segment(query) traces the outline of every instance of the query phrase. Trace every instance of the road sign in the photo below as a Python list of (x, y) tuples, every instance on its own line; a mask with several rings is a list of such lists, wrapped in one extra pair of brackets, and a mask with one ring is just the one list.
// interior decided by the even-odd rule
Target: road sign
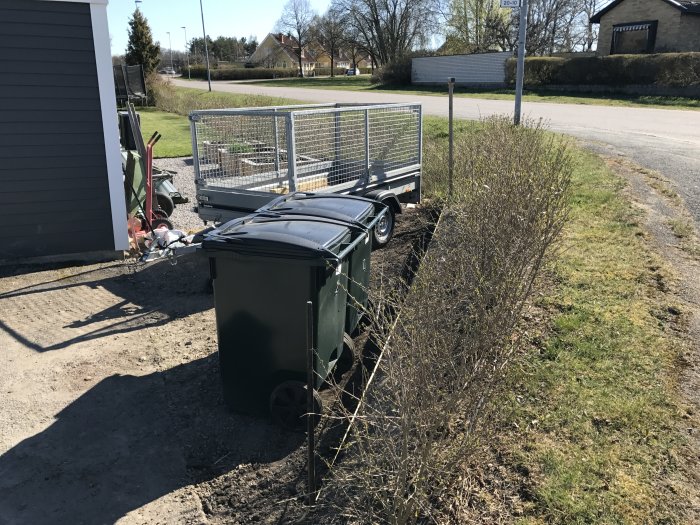
[(521, 0), (500, 0), (500, 4), (501, 8), (520, 8), (521, 6)]

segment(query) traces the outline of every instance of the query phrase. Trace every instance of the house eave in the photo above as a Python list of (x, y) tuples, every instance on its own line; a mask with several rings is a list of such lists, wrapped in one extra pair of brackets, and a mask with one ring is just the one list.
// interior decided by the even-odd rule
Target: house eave
[[(615, 0), (604, 8), (589, 18), (590, 22), (594, 24), (599, 24), (603, 16), (615, 8), (625, 0)], [(700, 15), (700, 10), (697, 11), (688, 9), (687, 7), (680, 3), (675, 0), (660, 0), (667, 4), (681, 11), (682, 14), (696, 15)]]

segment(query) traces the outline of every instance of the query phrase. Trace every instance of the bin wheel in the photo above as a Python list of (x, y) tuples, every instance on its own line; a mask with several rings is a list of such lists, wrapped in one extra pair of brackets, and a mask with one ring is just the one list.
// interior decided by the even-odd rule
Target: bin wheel
[[(306, 421), (305, 417), (308, 412), (307, 407), (307, 390), (305, 382), (296, 380), (288, 380), (281, 383), (274, 388), (270, 396), (270, 411), (273, 421), (283, 427), (289, 430), (302, 431), (306, 428)], [(314, 400), (314, 404), (312, 416), (314, 419), (314, 425), (318, 424), (322, 410), (322, 400), (315, 389), (313, 393)]]
[(343, 341), (343, 350), (336, 364), (336, 369), (337, 373), (343, 374), (352, 368), (355, 358), (355, 347), (354, 342), (350, 335), (344, 332)]
[(375, 226), (373, 232), (372, 246), (376, 249), (383, 247), (389, 242), (393, 235), (395, 222), (395, 212), (390, 206), (388, 211), (378, 222)]
[(154, 230), (155, 230), (163, 226), (164, 226), (168, 229), (171, 230), (173, 229), (173, 225), (172, 223), (169, 219), (165, 218), (155, 218), (155, 219), (151, 221), (151, 225)]
[(159, 208), (163, 210), (168, 218), (173, 212), (175, 207), (173, 199), (169, 195), (161, 193), (156, 194), (157, 201)]

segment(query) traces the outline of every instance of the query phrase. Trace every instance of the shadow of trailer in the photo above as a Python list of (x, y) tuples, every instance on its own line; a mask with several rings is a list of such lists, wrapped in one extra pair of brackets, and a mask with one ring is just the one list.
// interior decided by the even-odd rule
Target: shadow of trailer
[(420, 182), (422, 159), (422, 108), (420, 104), (322, 104), (312, 105), (194, 111), (190, 115), (196, 185), (197, 213), (204, 222), (220, 223), (250, 214), (281, 195), (296, 192), (347, 194), (375, 198), (389, 205), (393, 215), (401, 211), (400, 202), (415, 203), (420, 201)]

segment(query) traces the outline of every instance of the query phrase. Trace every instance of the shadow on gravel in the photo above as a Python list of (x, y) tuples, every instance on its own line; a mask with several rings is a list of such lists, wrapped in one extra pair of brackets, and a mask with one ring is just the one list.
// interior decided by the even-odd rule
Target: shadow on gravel
[(193, 482), (208, 480), (234, 469), (241, 464), (266, 464), (285, 457), (302, 445), (304, 435), (288, 433), (262, 419), (232, 414), (224, 408), (215, 353), (205, 358), (145, 376), (114, 375), (103, 380), (60, 412), (48, 428), (20, 443), (0, 457), (0, 524), (14, 524), (113, 523), (129, 512)]
[[(25, 346), (39, 352), (61, 349), (79, 343), (166, 324), (172, 320), (213, 308), (213, 297), (210, 292), (208, 259), (196, 254), (181, 258), (175, 267), (164, 261), (142, 265), (134, 262), (81, 272), (64, 278), (55, 278), (41, 283), (0, 294), (0, 309), (5, 313), (0, 321), (0, 329)], [(49, 319), (54, 326), (51, 334), (34, 330), (31, 323)]]

